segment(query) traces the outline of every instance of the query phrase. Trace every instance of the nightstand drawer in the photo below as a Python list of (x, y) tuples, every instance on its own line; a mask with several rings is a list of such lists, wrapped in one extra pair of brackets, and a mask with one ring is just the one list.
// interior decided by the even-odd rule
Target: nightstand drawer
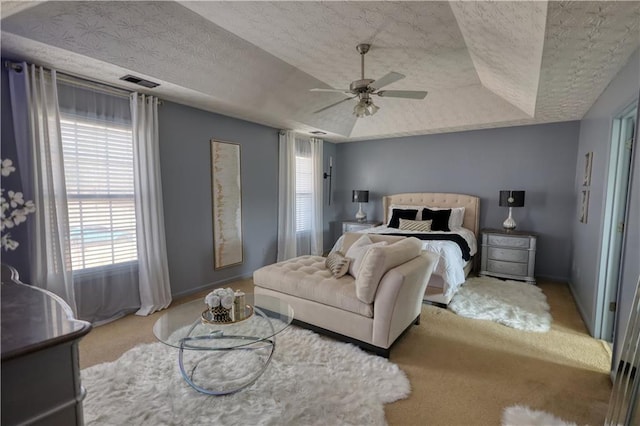
[(346, 223), (344, 224), (343, 225), (343, 232), (355, 232), (366, 229), (371, 228), (371, 225), (363, 224), (354, 224)]
[(513, 275), (522, 276), (527, 276), (527, 271), (528, 265), (525, 263), (515, 263), (507, 262), (492, 260), (487, 260), (487, 270), (490, 272)]
[(487, 252), (488, 258), (493, 260), (513, 262), (527, 263), (529, 259), (529, 254), (528, 250), (504, 249), (505, 248), (488, 247)]
[(495, 235), (488, 235), (488, 245), (495, 246), (508, 247), (521, 248), (525, 248), (525, 249), (530, 247), (530, 238), (526, 237), (503, 236)]

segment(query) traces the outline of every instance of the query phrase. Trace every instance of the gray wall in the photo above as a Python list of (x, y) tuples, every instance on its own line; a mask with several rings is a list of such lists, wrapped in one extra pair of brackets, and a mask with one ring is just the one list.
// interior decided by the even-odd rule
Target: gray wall
[[(575, 298), (586, 324), (593, 334), (596, 324), (596, 308), (598, 289), (599, 262), (602, 240), (605, 191), (607, 184), (608, 164), (610, 151), (612, 122), (623, 110), (637, 99), (640, 86), (639, 54), (637, 50), (625, 66), (612, 81), (590, 109), (581, 122), (577, 159), (578, 165), (574, 179), (574, 191), (577, 195), (581, 189), (583, 174), (582, 163), (587, 152), (593, 151), (592, 179), (590, 190), (589, 213), (588, 224), (573, 221), (573, 257), (571, 278), (570, 282)], [(637, 278), (640, 255), (636, 244), (635, 253), (627, 252), (626, 268), (635, 267), (635, 274), (629, 274), (621, 289), (623, 303), (618, 310), (620, 322), (626, 324), (629, 306), (625, 306), (625, 301), (630, 304)], [(639, 186), (635, 185), (631, 190), (633, 203), (638, 203)], [(638, 235), (638, 227), (627, 226), (627, 233)], [(636, 173), (640, 173), (637, 154), (635, 164)]]
[[(167, 249), (172, 291), (174, 295), (187, 294), (214, 284), (218, 286), (238, 278), (251, 276), (255, 269), (276, 262), (278, 211), (278, 134), (279, 130), (253, 123), (169, 102), (165, 102), (159, 109), (160, 152)], [(210, 143), (212, 138), (241, 144), (242, 217), (243, 231), (244, 261), (241, 265), (213, 271), (213, 242), (212, 219)], [(327, 203), (328, 181), (325, 179), (325, 246), (330, 248), (329, 225), (334, 215), (334, 208)], [(329, 156), (336, 158), (335, 144), (325, 142), (323, 147), (325, 170), (328, 171)]]
[(351, 189), (369, 189), (370, 200), (366, 207), (369, 218), (382, 219), (381, 200), (382, 195), (405, 192), (450, 192), (476, 195), (481, 198), (480, 227), (500, 227), (507, 215), (507, 209), (498, 206), (498, 192), (503, 189), (526, 190), (525, 207), (514, 209), (514, 217), (520, 230), (536, 232), (539, 237), (535, 272), (537, 276), (567, 281), (570, 271), (571, 237), (575, 206), (574, 184), (579, 126), (579, 121), (494, 129), (338, 144), (337, 149), (339, 160), (336, 197), (339, 218), (353, 218), (357, 208), (350, 200)]
[[(336, 144), (325, 141), (323, 144), (323, 155), (324, 159), (323, 164), (324, 173), (329, 173), (329, 158), (333, 158), (333, 166), (331, 174), (331, 195), (329, 192), (329, 178), (324, 178), (323, 197), (324, 199), (323, 210), (324, 231), (323, 236), (324, 251), (327, 252), (333, 247), (335, 231), (332, 227), (338, 219), (338, 212), (335, 206), (335, 186), (337, 173), (336, 169), (337, 159), (337, 155)], [(328, 203), (331, 196), (331, 204)]]
[[(278, 162), (278, 130), (260, 125), (169, 102), (165, 102), (159, 109), (160, 156), (168, 258), (172, 293), (177, 295), (189, 293), (213, 283), (221, 284), (227, 281), (250, 275), (257, 268), (275, 261), (277, 244)], [(213, 247), (210, 143), (212, 138), (241, 144), (242, 221), (243, 227), (244, 262), (240, 265), (214, 271), (213, 264)]]

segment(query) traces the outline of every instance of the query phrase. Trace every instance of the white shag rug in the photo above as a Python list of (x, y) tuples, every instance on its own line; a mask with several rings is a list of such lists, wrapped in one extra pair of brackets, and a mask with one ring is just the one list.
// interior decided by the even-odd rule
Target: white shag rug
[[(81, 371), (82, 384), (87, 390), (87, 396), (83, 403), (85, 424), (90, 425), (258, 425), (280, 425), (285, 424), (308, 425), (385, 425), (383, 404), (408, 397), (410, 393), (410, 384), (404, 372), (396, 365), (384, 358), (369, 354), (352, 345), (321, 337), (313, 332), (292, 326), (277, 335), (276, 348), (270, 364), (264, 373), (254, 384), (235, 394), (217, 397), (198, 393), (183, 380), (178, 367), (178, 350), (159, 342), (137, 346), (124, 354), (116, 361), (87, 368)], [(246, 362), (245, 356), (251, 356), (250, 351), (227, 352), (224, 361), (228, 367)], [(198, 351), (185, 351), (185, 354), (211, 355)], [(205, 378), (210, 369), (198, 367)], [(211, 363), (211, 370), (220, 364)]]
[(526, 331), (539, 332), (547, 332), (550, 328), (552, 319), (546, 297), (538, 286), (516, 281), (505, 281), (489, 277), (472, 277), (467, 280), (454, 296), (447, 308), (461, 316), (477, 319), (490, 320), (514, 328)]
[(502, 422), (502, 426), (578, 426), (574, 423), (566, 422), (546, 412), (537, 410), (533, 410), (525, 406), (513, 406), (505, 409), (503, 413)]

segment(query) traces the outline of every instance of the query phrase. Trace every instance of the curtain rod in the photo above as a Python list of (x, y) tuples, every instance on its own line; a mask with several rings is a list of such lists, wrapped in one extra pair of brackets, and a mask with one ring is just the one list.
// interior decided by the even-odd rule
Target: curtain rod
[[(90, 89), (97, 89), (117, 96), (128, 97), (134, 91), (109, 84), (92, 80), (86, 78), (57, 71), (58, 80)], [(20, 72), (23, 70), (22, 64), (9, 61), (4, 61), (4, 67)], [(158, 99), (158, 104), (162, 105), (162, 100)], [(43, 67), (44, 69), (51, 71), (49, 68)]]

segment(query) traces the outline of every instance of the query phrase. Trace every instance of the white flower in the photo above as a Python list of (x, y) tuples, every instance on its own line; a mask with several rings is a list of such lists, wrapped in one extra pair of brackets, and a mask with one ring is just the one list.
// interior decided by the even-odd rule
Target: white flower
[(15, 250), (19, 245), (19, 243), (15, 241), (10, 239), (10, 234), (8, 233), (1, 237), (0, 245), (6, 250)]
[(4, 230), (6, 228), (13, 228), (14, 226), (14, 222), (11, 217), (7, 218), (5, 218), (3, 217), (1, 222), (0, 223), (0, 230)]
[(33, 213), (36, 211), (35, 205), (33, 201), (29, 200), (24, 203), (24, 206), (23, 210), (26, 211), (26, 214)]
[(21, 192), (15, 192), (10, 190), (9, 192), (8, 190), (8, 196), (10, 201), (10, 205), (12, 208), (16, 208), (24, 204), (23, 193)]
[(221, 299), (221, 305), (226, 309), (230, 309), (233, 307), (235, 296), (233, 295), (225, 294)]
[(12, 211), (11, 215), (15, 224), (15, 225), (19, 225), (21, 223), (26, 221), (27, 219), (26, 214), (21, 210), (23, 209), (19, 209)]
[(231, 309), (235, 298), (235, 292), (230, 288), (217, 288), (210, 292), (205, 298), (205, 303), (212, 308), (220, 305), (226, 309)]
[[(12, 228), (26, 221), (28, 214), (36, 212), (35, 204), (31, 200), (25, 201), (22, 192), (9, 190), (5, 199), (5, 188), (0, 188), (0, 232), (8, 228)], [(1, 175), (6, 177), (16, 170), (11, 159), (5, 159), (0, 161), (1, 171)], [(11, 239), (9, 234), (1, 235), (1, 247), (7, 250), (14, 250), (18, 247), (19, 243)]]
[(8, 159), (4, 159), (1, 163), (0, 172), (2, 176), (8, 176), (17, 169), (13, 166), (12, 160)]
[(205, 298), (205, 302), (210, 308), (214, 308), (220, 305), (220, 297), (212, 292), (210, 292)]

